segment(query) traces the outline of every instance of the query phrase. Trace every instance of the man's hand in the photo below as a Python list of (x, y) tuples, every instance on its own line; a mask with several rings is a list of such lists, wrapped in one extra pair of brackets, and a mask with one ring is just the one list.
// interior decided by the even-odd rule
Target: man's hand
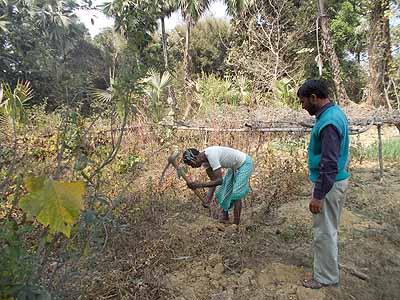
[(201, 183), (197, 182), (188, 182), (187, 185), (189, 188), (193, 190), (196, 189), (203, 187)]
[(320, 213), (322, 210), (323, 204), (323, 200), (319, 200), (314, 198), (313, 197), (309, 204), (309, 209), (311, 213), (316, 214)]

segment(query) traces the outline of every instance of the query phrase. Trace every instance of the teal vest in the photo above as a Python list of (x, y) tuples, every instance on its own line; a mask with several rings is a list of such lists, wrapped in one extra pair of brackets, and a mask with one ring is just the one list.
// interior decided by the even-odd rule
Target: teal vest
[(316, 120), (316, 122), (312, 130), (308, 150), (308, 166), (310, 174), (309, 177), (312, 182), (315, 182), (319, 175), (320, 171), (321, 151), (322, 153), (321, 134), (322, 130), (328, 125), (333, 125), (339, 132), (341, 140), (339, 157), (338, 162), (338, 173), (336, 177), (336, 181), (347, 179), (349, 176), (347, 169), (349, 154), (349, 131), (347, 118), (342, 110), (337, 105), (333, 105), (325, 110)]

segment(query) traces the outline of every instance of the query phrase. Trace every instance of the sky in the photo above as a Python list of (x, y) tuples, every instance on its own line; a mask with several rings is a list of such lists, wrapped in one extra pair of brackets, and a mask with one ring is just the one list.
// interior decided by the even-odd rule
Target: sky
[[(88, 29), (91, 36), (93, 37), (99, 33), (105, 28), (113, 26), (113, 19), (106, 16), (100, 12), (96, 11), (90, 11), (80, 10), (75, 13), (85, 25)], [(203, 16), (213, 16), (217, 18), (229, 18), (226, 14), (226, 7), (222, 0), (217, 0), (211, 4), (210, 8)], [(166, 30), (168, 31), (176, 27), (176, 25), (183, 23), (180, 11), (174, 13), (170, 18), (166, 19)], [(111, 1), (109, 0), (94, 0), (93, 2), (95, 5), (99, 5), (106, 1)], [(90, 23), (93, 18), (94, 24)]]

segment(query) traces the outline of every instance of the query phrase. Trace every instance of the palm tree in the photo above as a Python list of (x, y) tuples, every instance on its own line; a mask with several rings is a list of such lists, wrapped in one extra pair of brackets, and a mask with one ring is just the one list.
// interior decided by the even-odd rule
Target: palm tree
[(121, 57), (127, 46), (126, 40), (124, 39), (122, 35), (117, 32), (112, 28), (110, 32), (111, 37), (110, 37), (112, 45), (108, 51), (111, 52), (111, 64), (109, 70), (109, 87), (105, 90), (94, 88), (90, 89), (89, 93), (92, 97), (95, 100), (99, 103), (110, 105), (114, 101), (118, 101), (115, 89), (115, 83), (117, 79), (118, 67), (120, 64)]
[[(177, 1), (171, 0), (158, 0), (158, 6), (160, 13), (160, 18), (162, 39), (162, 45), (165, 71), (168, 71), (169, 67), (168, 60), (168, 53), (167, 36), (165, 28), (165, 17), (170, 17), (173, 12), (177, 9)], [(177, 103), (173, 86), (169, 84), (168, 89), (168, 96), (169, 112), (169, 116), (172, 120), (170, 121), (174, 122), (176, 110), (176, 103)]]
[(227, 13), (231, 16), (236, 16), (241, 13), (244, 12), (247, 8), (253, 4), (254, 0), (225, 0), (224, 2), (227, 7)]
[[(161, 29), (162, 39), (161, 38), (164, 60), (164, 65), (166, 72), (168, 69), (168, 61), (167, 40), (167, 36), (165, 28), (165, 19), (166, 17), (170, 17), (173, 12), (177, 10), (177, 1), (171, 0), (159, 0), (154, 4), (158, 7), (156, 8), (160, 16)], [(151, 1), (152, 4), (155, 1)]]
[[(191, 102), (192, 88), (193, 86), (191, 78), (191, 66), (190, 45), (190, 41), (191, 31), (193, 27), (199, 19), (204, 12), (208, 9), (210, 5), (213, 1), (209, 0), (178, 0), (178, 6), (181, 10), (182, 15), (186, 23), (185, 47), (184, 54), (184, 78), (186, 89), (186, 96), (188, 99), (188, 105), (185, 112), (184, 117), (188, 115), (191, 109)], [(253, 0), (224, 0), (224, 2), (227, 7), (227, 12), (232, 16), (236, 16), (249, 7)]]
[(201, 16), (208, 8), (211, 1), (207, 0), (178, 0), (178, 6), (181, 10), (182, 15), (186, 23), (185, 45), (184, 54), (184, 79), (186, 87), (186, 93), (190, 95), (191, 94), (189, 86), (191, 82), (191, 71), (190, 42), (191, 30), (195, 24)]
[(147, 77), (143, 81), (145, 85), (144, 91), (149, 97), (152, 103), (152, 108), (156, 121), (160, 121), (161, 117), (161, 102), (162, 96), (165, 90), (170, 86), (171, 82), (171, 78), (170, 73), (166, 72), (161, 75), (154, 70), (150, 70)]

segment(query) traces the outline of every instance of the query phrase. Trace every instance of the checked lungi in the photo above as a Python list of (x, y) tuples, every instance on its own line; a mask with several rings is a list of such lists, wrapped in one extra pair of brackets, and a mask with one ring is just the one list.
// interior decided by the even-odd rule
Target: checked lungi
[(253, 167), (253, 161), (251, 157), (247, 155), (245, 160), (241, 166), (237, 170), (228, 169), (223, 179), (223, 183), (217, 188), (216, 193), (216, 197), (222, 209), (226, 212), (233, 207), (235, 201), (241, 200), (248, 194), (250, 190), (249, 183), (249, 179), (252, 173)]

